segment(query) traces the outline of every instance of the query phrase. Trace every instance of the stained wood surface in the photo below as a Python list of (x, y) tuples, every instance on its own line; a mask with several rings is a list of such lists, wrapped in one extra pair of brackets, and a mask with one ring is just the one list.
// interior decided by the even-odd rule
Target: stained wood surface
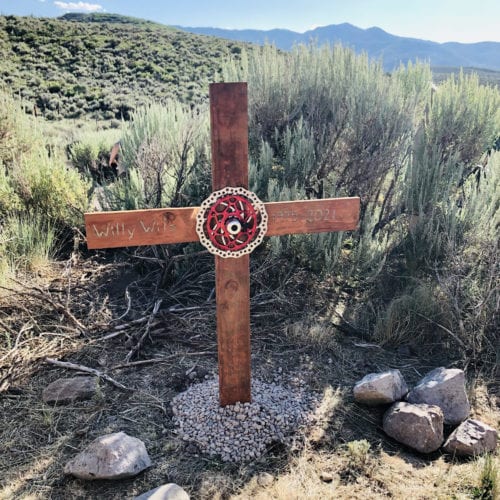
[(268, 217), (268, 227), (267, 236), (306, 233), (314, 233), (351, 230), (356, 229), (359, 220), (360, 200), (357, 196), (350, 198), (335, 198), (316, 200), (307, 200), (264, 203)]
[(236, 259), (215, 257), (216, 265), (217, 332), (218, 344), (219, 380), (220, 405), (224, 406), (239, 402), (251, 402), (251, 394), (250, 298), (249, 273), (249, 254)]
[[(220, 406), (242, 402), (251, 402), (250, 326), (249, 256), (245, 255), (236, 259), (216, 257), (216, 292)], [(214, 191), (230, 186), (235, 186), (248, 188), (248, 107), (246, 83), (217, 83), (209, 86), (210, 98), (212, 163), (212, 182)]]
[(84, 215), (85, 220), (87, 244), (89, 249), (110, 248), (174, 243), (199, 241), (195, 228), (198, 207), (190, 208), (174, 208), (122, 211), (88, 213)]
[(216, 83), (209, 85), (211, 130), (212, 166), (212, 178), (213, 192), (228, 186), (248, 188), (248, 108), (247, 83)]

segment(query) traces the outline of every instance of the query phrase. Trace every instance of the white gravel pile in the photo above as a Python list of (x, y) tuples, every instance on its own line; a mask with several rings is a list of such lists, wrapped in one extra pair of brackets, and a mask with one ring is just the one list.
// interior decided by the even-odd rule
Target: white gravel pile
[(252, 403), (238, 403), (221, 408), (219, 404), (219, 395), (218, 380), (215, 379), (191, 386), (188, 390), (176, 396), (172, 401), (172, 408), (180, 437), (184, 440), (194, 442), (202, 452), (212, 456), (220, 455), (223, 461), (243, 462), (256, 458), (262, 454), (270, 443), (275, 442), (289, 443), (295, 434), (305, 425), (310, 424), (314, 421), (313, 412), (317, 404), (317, 399), (303, 388), (287, 388), (276, 384), (253, 380), (252, 385)]

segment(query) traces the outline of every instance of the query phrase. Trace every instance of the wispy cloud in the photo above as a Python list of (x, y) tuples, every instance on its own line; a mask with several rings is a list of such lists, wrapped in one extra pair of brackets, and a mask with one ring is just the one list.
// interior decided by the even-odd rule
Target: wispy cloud
[(81, 1), (77, 2), (70, 2), (54, 1), (54, 5), (61, 9), (75, 11), (75, 10), (89, 12), (103, 11), (104, 9), (102, 5), (84, 2)]

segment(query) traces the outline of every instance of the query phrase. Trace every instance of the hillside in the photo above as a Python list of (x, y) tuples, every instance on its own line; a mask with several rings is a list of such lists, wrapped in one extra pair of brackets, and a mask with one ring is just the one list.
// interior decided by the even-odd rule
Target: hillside
[[(27, 112), (36, 112), (51, 120), (86, 117), (99, 120), (128, 119), (131, 111), (144, 103), (172, 98), (185, 102), (196, 102), (206, 98), (208, 82), (216, 80), (221, 67), (228, 58), (239, 56), (243, 47), (251, 48), (249, 44), (190, 33), (148, 21), (114, 14), (68, 14), (58, 19), (6, 16), (0, 16), (0, 86), (23, 98)], [(498, 84), (500, 80), (500, 72), (476, 69), (483, 83)], [(444, 65), (434, 74), (437, 82), (459, 69)], [(273, 30), (274, 35), (283, 42), (290, 33), (283, 30)]]
[(290, 50), (295, 44), (315, 42), (321, 45), (327, 43), (333, 44), (338, 43), (354, 48), (357, 52), (366, 51), (371, 58), (382, 59), (386, 70), (391, 71), (401, 63), (418, 60), (429, 61), (432, 66), (461, 67), (471, 67), (496, 70), (500, 70), (500, 43), (494, 42), (487, 42), (468, 44), (451, 42), (442, 44), (430, 41), (392, 35), (377, 27), (362, 29), (347, 23), (325, 26), (301, 33), (280, 29), (266, 31), (256, 30), (234, 30), (204, 27), (177, 27), (189, 32), (254, 43), (258, 44), (271, 43), (284, 50)]
[(196, 102), (206, 95), (208, 82), (215, 79), (223, 61), (241, 51), (242, 44), (218, 39), (210, 39), (153, 23), (115, 15), (83, 16), (68, 15), (60, 19), (49, 19), (8, 16), (0, 16), (0, 84), (25, 99), (28, 110), (35, 108), (49, 119), (89, 117), (97, 119), (127, 119), (131, 110), (150, 100), (161, 101), (170, 97), (185, 102)]

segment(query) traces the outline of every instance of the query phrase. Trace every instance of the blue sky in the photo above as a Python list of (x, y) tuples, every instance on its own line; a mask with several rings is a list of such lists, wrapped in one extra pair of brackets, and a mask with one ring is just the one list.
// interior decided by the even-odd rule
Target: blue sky
[(440, 42), (451, 41), (467, 42), (490, 41), (500, 41), (500, 0), (84, 0), (0, 0), (0, 14), (45, 16), (58, 16), (68, 12), (102, 12), (117, 13), (138, 17), (172, 25), (193, 26), (207, 26), (238, 29), (248, 28), (261, 29), (284, 28), (302, 32), (318, 26), (348, 22), (362, 28), (377, 26), (393, 34), (426, 39)]

